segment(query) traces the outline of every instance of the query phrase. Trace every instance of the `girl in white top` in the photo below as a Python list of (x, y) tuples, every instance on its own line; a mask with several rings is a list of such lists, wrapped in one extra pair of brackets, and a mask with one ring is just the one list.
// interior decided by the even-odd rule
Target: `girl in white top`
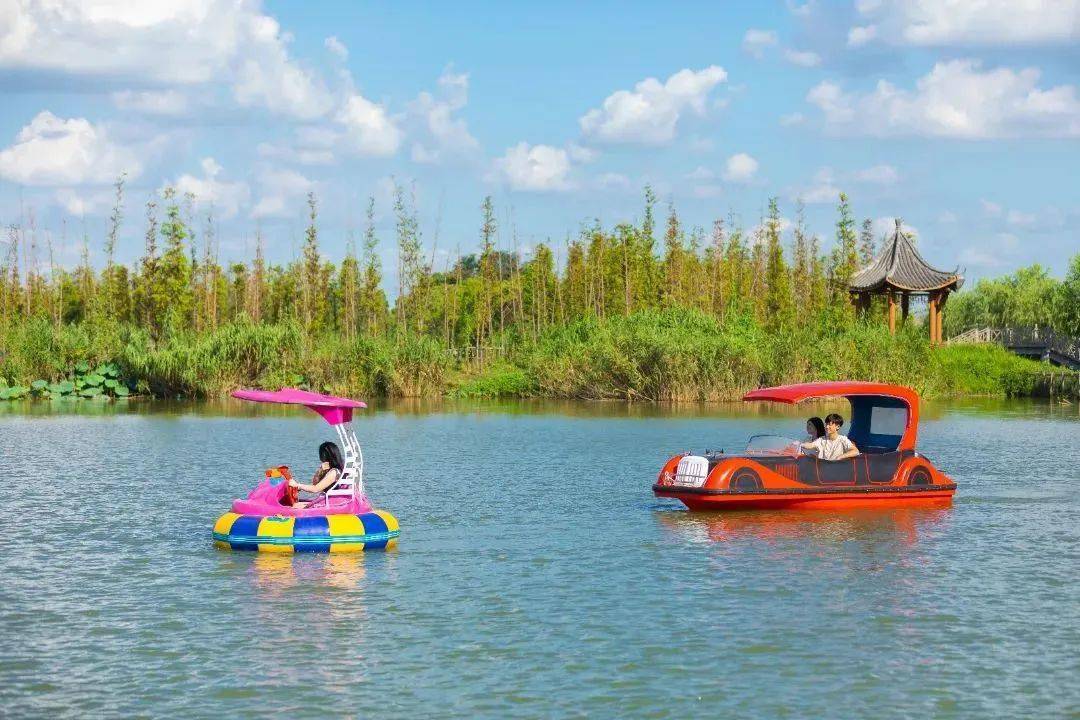
[(801, 443), (802, 448), (808, 450), (816, 450), (818, 459), (834, 461), (850, 458), (859, 455), (859, 449), (846, 436), (840, 435), (838, 431), (843, 424), (843, 418), (835, 412), (825, 417), (825, 435), (810, 442)]

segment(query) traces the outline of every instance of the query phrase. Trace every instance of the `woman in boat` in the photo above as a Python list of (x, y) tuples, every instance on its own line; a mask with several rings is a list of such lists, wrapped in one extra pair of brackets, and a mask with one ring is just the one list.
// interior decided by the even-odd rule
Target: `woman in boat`
[(824, 422), (819, 416), (815, 416), (808, 419), (806, 425), (807, 439), (800, 444), (805, 455), (817, 456), (818, 452), (817, 448), (814, 444), (817, 439), (826, 436)]
[[(297, 488), (306, 492), (317, 494), (326, 492), (340, 479), (344, 469), (344, 462), (340, 448), (334, 442), (328, 441), (323, 443), (318, 447), (318, 452), (321, 463), (314, 475), (310, 484), (299, 483), (295, 480), (289, 480), (290, 486)], [(307, 507), (311, 502), (298, 502), (293, 506), (300, 508)]]

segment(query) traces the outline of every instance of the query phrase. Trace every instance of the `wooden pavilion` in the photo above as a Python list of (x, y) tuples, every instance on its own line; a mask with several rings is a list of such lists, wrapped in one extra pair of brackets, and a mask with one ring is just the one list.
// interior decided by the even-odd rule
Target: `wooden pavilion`
[(869, 311), (872, 295), (884, 295), (887, 299), (887, 316), (890, 333), (896, 333), (896, 309), (898, 298), (902, 314), (901, 323), (907, 322), (911, 297), (927, 298), (929, 335), (932, 345), (942, 341), (942, 321), (943, 309), (949, 293), (957, 290), (962, 286), (964, 279), (958, 268), (950, 273), (931, 266), (923, 259), (901, 227), (901, 219), (896, 219), (895, 231), (887, 238), (882, 252), (853, 276), (849, 284), (849, 290), (853, 303), (861, 312)]

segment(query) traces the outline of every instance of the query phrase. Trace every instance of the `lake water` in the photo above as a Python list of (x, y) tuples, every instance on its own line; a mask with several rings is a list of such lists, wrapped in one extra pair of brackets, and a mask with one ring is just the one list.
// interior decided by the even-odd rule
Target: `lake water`
[(0, 463), (9, 489), (0, 564), (0, 716), (7, 717), (566, 717), (1063, 717), (1080, 713), (1080, 415), (1076, 405), (975, 401), (925, 407), (919, 448), (960, 484), (951, 509), (694, 515), (652, 496), (649, 488), (665, 458), (683, 449), (738, 448), (753, 432), (800, 432), (804, 413), (764, 412), (740, 405), (667, 408), (597, 404), (400, 405), (369, 412), (355, 423), (366, 453), (368, 493), (402, 522), (399, 549), (351, 556), (286, 556), (216, 550), (209, 541), (212, 522), (276, 463), (313, 472), (316, 446), (333, 432), (310, 412), (232, 404), (0, 405)]

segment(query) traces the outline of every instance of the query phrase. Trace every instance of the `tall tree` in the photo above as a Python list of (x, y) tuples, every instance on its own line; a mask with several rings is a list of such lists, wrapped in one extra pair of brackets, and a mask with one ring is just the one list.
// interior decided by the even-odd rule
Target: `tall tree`
[(782, 330), (790, 328), (794, 323), (795, 310), (791, 290), (789, 272), (784, 258), (781, 237), (781, 221), (777, 199), (774, 197), (769, 200), (769, 214), (765, 232), (767, 245), (766, 288), (765, 308), (767, 326), (774, 330)]
[(378, 240), (375, 228), (375, 198), (370, 196), (366, 212), (366, 225), (364, 237), (362, 260), (363, 264), (362, 295), (362, 304), (361, 315), (366, 331), (372, 334), (380, 334), (387, 309), (386, 297), (381, 287), (382, 281), (381, 261), (377, 251)]
[(875, 255), (875, 241), (873, 233), (873, 221), (867, 217), (862, 224), (859, 236), (858, 255), (860, 268), (868, 266)]
[(479, 306), (477, 310), (476, 335), (476, 346), (481, 348), (493, 332), (494, 307), (499, 277), (495, 242), (497, 227), (491, 195), (485, 197), (481, 205), (482, 221), (480, 232), (480, 289)]
[(303, 300), (302, 317), (306, 326), (317, 332), (329, 330), (327, 296), (329, 289), (325, 281), (324, 271), (318, 245), (317, 210), (317, 199), (313, 191), (307, 195), (308, 221), (302, 251), (301, 287)]
[(168, 298), (168, 303), (165, 308), (162, 326), (164, 334), (177, 333), (191, 328), (194, 300), (192, 285), (192, 268), (186, 244), (190, 234), (188, 227), (181, 215), (181, 211), (176, 199), (176, 194), (173, 188), (169, 187), (164, 190), (163, 199), (166, 205), (166, 221), (160, 226), (165, 248), (161, 259), (159, 279), (163, 297)]
[(834, 310), (844, 312), (850, 309), (848, 298), (848, 285), (858, 265), (857, 239), (852, 211), (846, 193), (841, 193), (839, 197), (838, 216), (836, 227), (836, 241), (830, 260), (830, 294)]

